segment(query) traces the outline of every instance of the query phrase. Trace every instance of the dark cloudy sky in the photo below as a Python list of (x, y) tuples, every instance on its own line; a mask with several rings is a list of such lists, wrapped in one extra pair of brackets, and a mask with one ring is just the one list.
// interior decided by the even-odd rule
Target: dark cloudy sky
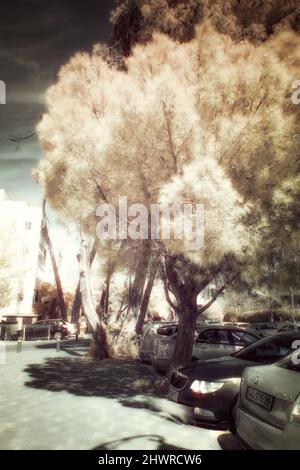
[(36, 138), (32, 138), (22, 144), (18, 150), (8, 140), (8, 135), (25, 136), (31, 133), (44, 110), (43, 100), (45, 91), (50, 84), (54, 83), (60, 66), (66, 62), (72, 54), (79, 50), (89, 51), (94, 43), (108, 40), (111, 33), (111, 26), (109, 22), (110, 13), (114, 6), (114, 0), (2, 0), (0, 8), (0, 80), (6, 81), (7, 93), (7, 105), (0, 105), (0, 188), (5, 188), (14, 199), (24, 199), (33, 204), (40, 204), (42, 191), (31, 179), (31, 172), (42, 154)]

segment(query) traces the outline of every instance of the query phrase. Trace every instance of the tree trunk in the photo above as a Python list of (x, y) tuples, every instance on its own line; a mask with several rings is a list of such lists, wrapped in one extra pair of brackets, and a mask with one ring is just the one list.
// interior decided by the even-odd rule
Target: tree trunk
[(187, 271), (182, 259), (177, 256), (172, 256), (167, 254), (165, 257), (165, 268), (161, 266), (163, 279), (165, 286), (165, 292), (169, 287), (176, 299), (176, 305), (167, 294), (167, 300), (171, 306), (176, 311), (178, 318), (178, 328), (174, 351), (168, 371), (167, 376), (170, 377), (174, 369), (191, 361), (194, 342), (194, 338), (196, 326), (197, 312), (197, 298), (199, 291), (197, 280), (191, 276), (192, 272), (191, 268)]
[(158, 259), (156, 256), (156, 258), (152, 260), (148, 281), (143, 297), (137, 323), (136, 326), (136, 334), (141, 335), (147, 312), (150, 298), (157, 271), (158, 265)]
[(90, 355), (95, 358), (104, 359), (108, 357), (108, 348), (105, 331), (101, 323), (93, 302), (90, 279), (90, 255), (87, 243), (83, 236), (81, 240), (79, 261), (80, 271), (80, 288), (83, 308), (92, 329), (93, 341), (90, 351)]
[(135, 278), (130, 290), (127, 319), (128, 327), (134, 323), (135, 323), (139, 313), (146, 279), (149, 262), (150, 253), (151, 247), (151, 240), (142, 240), (135, 271)]
[(77, 286), (75, 295), (72, 307), (71, 320), (71, 322), (77, 325), (79, 321), (80, 311), (82, 302), (81, 301), (80, 282), (79, 280)]
[(173, 370), (178, 367), (186, 364), (191, 361), (194, 342), (194, 338), (196, 326), (197, 308), (196, 296), (192, 297), (185, 295), (181, 297), (181, 301), (177, 308), (178, 320), (178, 331), (174, 350), (171, 363), (168, 372), (168, 376), (170, 376)]
[(49, 234), (47, 224), (45, 209), (46, 203), (46, 199), (43, 202), (43, 228), (42, 226), (43, 235), (47, 243), (52, 264), (56, 285), (57, 289), (57, 293), (58, 301), (61, 317), (64, 321), (68, 321), (67, 311), (64, 300), (62, 287), (60, 278), (53, 248), (51, 240)]
[[(71, 320), (71, 322), (77, 325), (79, 321), (80, 311), (82, 303), (81, 297), (80, 286), (80, 280), (79, 278), (78, 282), (74, 299), (72, 307)], [(96, 248), (94, 243), (90, 256), (90, 267), (91, 267), (95, 258), (96, 252)]]
[(99, 303), (98, 308), (97, 310), (101, 320), (102, 318), (103, 320), (103, 314), (105, 309), (105, 305), (106, 291), (105, 287), (103, 287), (100, 298), (100, 302)]
[(106, 276), (105, 283), (105, 289), (104, 308), (104, 315), (107, 316), (108, 314), (109, 307), (110, 287), (111, 278), (112, 278), (115, 268), (115, 262), (113, 261), (108, 263)]

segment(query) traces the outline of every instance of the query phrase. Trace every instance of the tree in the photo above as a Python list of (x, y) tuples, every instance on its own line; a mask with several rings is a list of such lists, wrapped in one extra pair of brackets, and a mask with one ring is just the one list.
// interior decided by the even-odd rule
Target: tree
[[(34, 303), (34, 309), (37, 315), (47, 318), (58, 318), (60, 313), (59, 305), (58, 307), (57, 302), (57, 298), (58, 298), (56, 286), (51, 284), (52, 283), (44, 282), (39, 285), (38, 290), (38, 301)], [(63, 291), (63, 296), (67, 312), (69, 310), (73, 302), (74, 297), (71, 293)]]
[(5, 306), (9, 305), (12, 293), (12, 268), (9, 257), (7, 253), (7, 245), (4, 250), (4, 245), (2, 239), (0, 254), (0, 308), (7, 307)]
[(17, 250), (20, 247), (18, 239), (16, 238), (17, 228), (15, 224), (7, 225), (6, 222), (3, 226), (0, 220), (0, 308), (6, 307), (10, 304), (11, 300), (19, 294), (18, 287), (23, 275), (23, 266), (20, 265), (20, 261), (16, 255)]
[(173, 39), (183, 42), (189, 41), (194, 38), (196, 26), (209, 19), (218, 32), (227, 35), (237, 42), (245, 39), (255, 43), (263, 42), (276, 32), (289, 29), (300, 30), (299, 16), (300, 8), (296, 1), (290, 0), (270, 0), (262, 2), (258, 0), (251, 1), (246, 0), (125, 0), (119, 0), (111, 16), (111, 21), (113, 25), (113, 31), (111, 42), (115, 49), (119, 50), (123, 56), (129, 56), (136, 43), (146, 43), (151, 40), (153, 33), (160, 32), (168, 35)]
[[(237, 43), (205, 23), (198, 28), (194, 40), (181, 44), (157, 33), (148, 44), (135, 47), (122, 70), (110, 67), (99, 53), (77, 55), (60, 71), (58, 83), (49, 90), (47, 98), (48, 111), (37, 129), (46, 155), (39, 166), (39, 177), (45, 188), (47, 198), (61, 213), (82, 225), (86, 234), (94, 237), (98, 221), (96, 211), (99, 203), (109, 203), (117, 207), (120, 195), (129, 205), (139, 202), (149, 211), (152, 204), (177, 202), (181, 204), (205, 205), (205, 245), (190, 251), (181, 240), (161, 240), (159, 251), (163, 262), (163, 275), (175, 302), (170, 299), (179, 317), (179, 329), (173, 365), (177, 366), (189, 360), (197, 314), (197, 296), (217, 276), (224, 279), (216, 293), (202, 309), (207, 308), (225, 288), (239, 276), (246, 258), (254, 257), (263, 235), (262, 226), (279, 220), (276, 215), (275, 194), (296, 169), (297, 145), (293, 138), (298, 127), (297, 111), (292, 108), (289, 94), (290, 78), (298, 52), (298, 45), (292, 32), (280, 34), (260, 46), (255, 46), (247, 42)], [(135, 305), (140, 304), (148, 258), (153, 248), (148, 252), (148, 240), (127, 240), (133, 266), (136, 258), (136, 274), (143, 266), (141, 279), (135, 278), (139, 298)], [(102, 253), (109, 253), (111, 240), (100, 243)], [(272, 167), (278, 164), (285, 170), (274, 174)], [(134, 310), (128, 316), (128, 323), (136, 322)], [(293, 45), (287, 58), (284, 54), (288, 43)], [(294, 164), (284, 166), (293, 156)]]
[(63, 291), (60, 278), (58, 269), (54, 252), (51, 240), (49, 233), (48, 228), (46, 213), (46, 201), (44, 198), (43, 205), (43, 212), (42, 231), (48, 247), (51, 260), (56, 284), (57, 292), (57, 296), (60, 312), (61, 317), (64, 321), (68, 321), (68, 319), (66, 307), (63, 294)]
[(104, 359), (108, 357), (108, 348), (105, 331), (95, 308), (92, 296), (90, 277), (90, 270), (91, 248), (89, 243), (83, 233), (81, 235), (81, 240), (79, 260), (80, 278), (80, 289), (83, 308), (86, 315), (92, 328), (93, 340), (91, 347), (90, 353), (93, 358)]

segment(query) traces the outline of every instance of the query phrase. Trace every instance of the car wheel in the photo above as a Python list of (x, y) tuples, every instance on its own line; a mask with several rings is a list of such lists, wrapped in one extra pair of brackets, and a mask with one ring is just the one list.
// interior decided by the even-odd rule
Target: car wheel
[(54, 336), (54, 339), (57, 340), (61, 340), (63, 336), (62, 332), (58, 331), (56, 331), (53, 336)]
[(236, 430), (237, 432), (236, 425), (236, 420), (238, 404), (238, 397), (236, 397), (232, 404), (230, 416), (230, 424), (229, 428), (230, 432), (234, 435), (236, 435)]

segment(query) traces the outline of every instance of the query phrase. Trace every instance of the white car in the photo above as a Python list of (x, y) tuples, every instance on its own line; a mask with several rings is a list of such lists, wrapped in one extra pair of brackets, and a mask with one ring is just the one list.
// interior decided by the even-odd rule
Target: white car
[(241, 444), (247, 448), (259, 450), (300, 450), (300, 349), (274, 365), (246, 368), (242, 378), (236, 423), (237, 437)]

